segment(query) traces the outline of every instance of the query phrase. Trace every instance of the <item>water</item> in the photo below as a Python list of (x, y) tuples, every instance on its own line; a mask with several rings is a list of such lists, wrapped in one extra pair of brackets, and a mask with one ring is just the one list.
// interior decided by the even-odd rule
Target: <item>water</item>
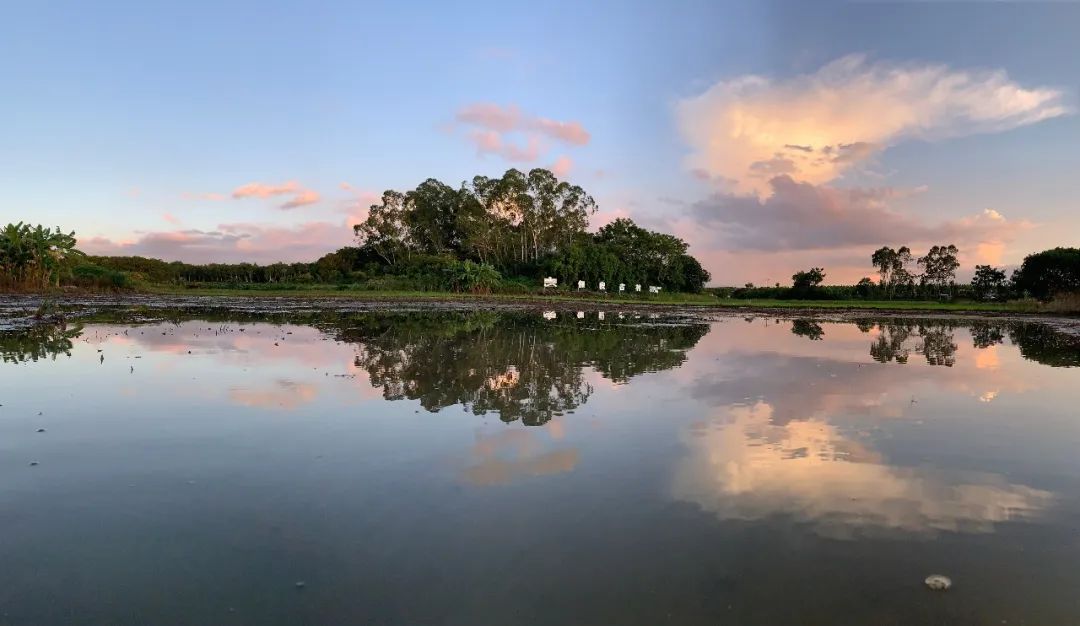
[[(1080, 624), (1080, 414), (1080, 350), (1076, 339), (1036, 324), (894, 319), (851, 322), (725, 317), (707, 321), (586, 314), (538, 314), (343, 314), (288, 324), (251, 315), (135, 324), (95, 324), (1, 336), (0, 348), (0, 624), (560, 624)], [(935, 572), (952, 577), (952, 590), (932, 593), (921, 582)]]

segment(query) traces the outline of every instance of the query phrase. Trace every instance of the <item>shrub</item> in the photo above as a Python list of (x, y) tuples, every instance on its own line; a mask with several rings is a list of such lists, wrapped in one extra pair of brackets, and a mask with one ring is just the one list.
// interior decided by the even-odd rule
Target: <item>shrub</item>
[(130, 289), (134, 287), (134, 282), (129, 275), (125, 272), (104, 268), (95, 264), (83, 263), (72, 268), (72, 283), (78, 287), (94, 289), (106, 289), (117, 290)]

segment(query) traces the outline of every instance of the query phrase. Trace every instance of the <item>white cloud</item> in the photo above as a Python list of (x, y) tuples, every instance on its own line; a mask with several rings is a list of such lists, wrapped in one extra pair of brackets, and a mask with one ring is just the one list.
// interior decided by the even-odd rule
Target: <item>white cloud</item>
[(864, 55), (850, 55), (837, 60), (812, 73), (778, 81), (758, 76), (745, 76), (718, 82), (703, 93), (679, 102), (675, 110), (682, 135), (692, 150), (687, 164), (693, 171), (732, 180), (739, 191), (768, 192), (768, 179), (777, 174), (787, 174), (798, 180), (820, 185), (867, 161), (887, 147), (909, 139), (935, 139), (1007, 130), (1070, 113), (1062, 91), (1048, 87), (1026, 88), (1011, 80), (1004, 71), (961, 71), (939, 64), (902, 64), (868, 61)]

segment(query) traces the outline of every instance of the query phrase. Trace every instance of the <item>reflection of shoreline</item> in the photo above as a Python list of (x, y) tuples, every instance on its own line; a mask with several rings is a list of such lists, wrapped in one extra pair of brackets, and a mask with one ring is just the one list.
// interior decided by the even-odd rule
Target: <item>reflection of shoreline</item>
[(795, 420), (779, 425), (772, 422), (773, 407), (763, 400), (753, 405), (732, 405), (725, 410), (723, 416), (694, 428), (686, 439), (690, 454), (678, 464), (672, 494), (679, 501), (691, 502), (725, 520), (755, 520), (781, 514), (812, 525), (819, 534), (846, 538), (858, 533), (888, 530), (930, 534), (942, 531), (990, 533), (998, 523), (1036, 517), (1052, 503), (1051, 493), (1008, 482), (1000, 475), (974, 472), (952, 473), (923, 468), (890, 466), (880, 455), (862, 443), (845, 436), (838, 428), (819, 419)]

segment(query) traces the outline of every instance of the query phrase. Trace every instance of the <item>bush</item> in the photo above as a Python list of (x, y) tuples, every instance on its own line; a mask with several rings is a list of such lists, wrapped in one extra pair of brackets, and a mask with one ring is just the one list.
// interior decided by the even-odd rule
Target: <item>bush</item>
[(475, 294), (488, 294), (501, 283), (501, 277), (498, 271), (491, 265), (483, 263), (476, 263), (470, 260), (464, 261), (452, 261), (444, 271), (451, 289), (455, 291), (468, 291)]
[(89, 262), (72, 267), (72, 282), (75, 286), (92, 289), (100, 289), (121, 290), (134, 288), (134, 282), (126, 272), (105, 268)]

